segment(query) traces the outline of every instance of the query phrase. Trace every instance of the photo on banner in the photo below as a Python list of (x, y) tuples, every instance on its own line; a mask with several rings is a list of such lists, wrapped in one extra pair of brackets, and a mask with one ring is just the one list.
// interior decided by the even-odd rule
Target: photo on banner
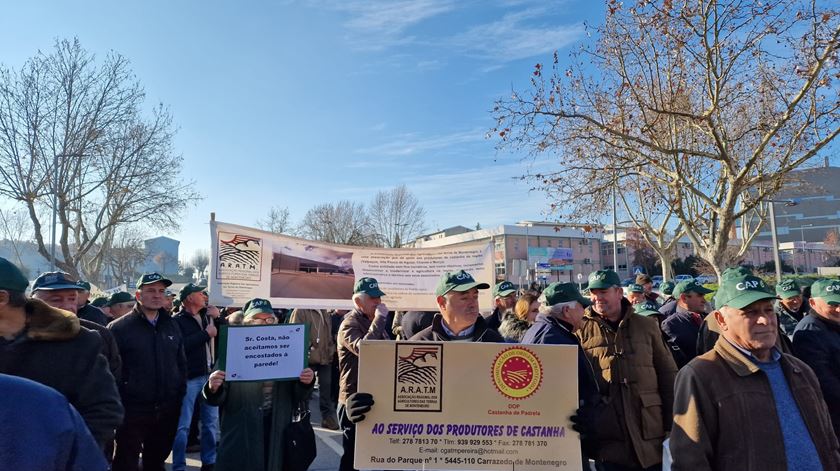
[[(211, 225), (211, 259), (208, 285), (211, 303), (226, 306), (241, 306), (251, 298), (267, 296), (272, 305), (288, 308), (329, 309), (351, 309), (354, 282), (363, 277), (375, 278), (386, 295), (383, 300), (391, 310), (437, 310), (434, 290), (440, 276), (447, 271), (467, 270), (478, 281), (495, 284), (494, 252), (491, 242), (472, 242), (437, 248), (388, 248), (347, 246), (308, 240), (212, 220)], [(480, 308), (486, 312), (492, 310), (492, 293), (487, 290), (480, 293)]]
[(226, 372), (225, 380), (229, 382), (244, 381), (297, 380), (302, 370), (308, 366), (309, 348), (309, 327), (305, 324), (282, 324), (278, 325), (240, 326), (222, 325), (220, 332), (220, 356), (216, 368)]
[(362, 470), (386, 469), (391, 470), (581, 470), (582, 460), (579, 437), (571, 428), (569, 418), (578, 408), (577, 364), (578, 347), (573, 345), (525, 345), (493, 343), (362, 341), (360, 350), (358, 391), (371, 393), (376, 404), (356, 426), (355, 468)]

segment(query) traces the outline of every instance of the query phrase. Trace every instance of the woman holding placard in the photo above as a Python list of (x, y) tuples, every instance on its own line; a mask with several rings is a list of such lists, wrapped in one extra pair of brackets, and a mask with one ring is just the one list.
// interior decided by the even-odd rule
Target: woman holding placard
[[(209, 404), (220, 406), (221, 439), (219, 445), (215, 471), (280, 471), (283, 466), (283, 432), (292, 421), (293, 412), (299, 403), (308, 396), (314, 377), (313, 370), (306, 368), (300, 373), (299, 381), (235, 382), (225, 382), (225, 372), (218, 370), (213, 372), (203, 390), (203, 394)], [(227, 321), (232, 325), (269, 325), (278, 323), (268, 300), (255, 299), (246, 303), (245, 311), (232, 314)]]

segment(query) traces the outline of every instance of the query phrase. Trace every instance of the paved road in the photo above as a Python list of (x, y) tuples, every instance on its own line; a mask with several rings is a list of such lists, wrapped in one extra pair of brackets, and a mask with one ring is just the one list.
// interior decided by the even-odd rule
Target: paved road
[[(335, 471), (339, 466), (340, 457), (342, 453), (341, 436), (340, 432), (324, 429), (320, 427), (321, 419), (320, 411), (318, 405), (318, 397), (319, 392), (315, 391), (310, 402), (310, 409), (312, 412), (312, 423), (316, 434), (317, 456), (309, 470), (312, 471)], [(187, 459), (187, 469), (191, 471), (199, 471), (201, 466), (199, 453), (189, 453)], [(167, 461), (167, 471), (171, 471), (171, 454)]]

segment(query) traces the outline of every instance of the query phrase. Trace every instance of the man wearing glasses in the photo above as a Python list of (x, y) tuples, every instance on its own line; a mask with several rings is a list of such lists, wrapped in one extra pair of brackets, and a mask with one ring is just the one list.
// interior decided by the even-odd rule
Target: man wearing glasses
[(116, 431), (116, 450), (113, 466), (114, 471), (136, 471), (141, 449), (143, 456), (143, 465), (145, 470), (164, 470), (164, 461), (171, 451), (179, 420), (182, 400), (186, 390), (187, 369), (182, 332), (164, 307), (166, 299), (166, 288), (173, 283), (156, 272), (143, 275), (137, 282), (135, 296), (137, 303), (131, 312), (110, 323), (108, 327), (116, 338), (123, 360), (122, 377), (120, 391), (126, 411), (124, 424)]

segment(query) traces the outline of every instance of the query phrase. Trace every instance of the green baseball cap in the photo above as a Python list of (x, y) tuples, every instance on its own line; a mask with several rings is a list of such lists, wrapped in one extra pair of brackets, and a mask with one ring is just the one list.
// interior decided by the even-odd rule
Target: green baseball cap
[(263, 313), (268, 314), (274, 314), (271, 304), (268, 300), (263, 299), (259, 298), (254, 298), (246, 303), (247, 308), (244, 313), (245, 320), (246, 319), (250, 318), (257, 314)]
[(141, 276), (138, 280), (136, 284), (136, 288), (140, 290), (141, 286), (155, 283), (159, 282), (163, 282), (166, 287), (170, 286), (172, 283), (172, 281), (165, 278), (157, 273), (146, 273)]
[(89, 282), (80, 280), (77, 283), (77, 284), (81, 290), (88, 291), (92, 290), (91, 289), (91, 285)]
[(681, 294), (686, 293), (692, 292), (704, 295), (712, 292), (712, 290), (706, 288), (699, 283), (694, 280), (686, 280), (688, 281), (683, 281), (677, 284), (673, 289), (672, 296), (677, 299)]
[(628, 291), (630, 292), (639, 293), (643, 293), (645, 292), (644, 287), (643, 285), (637, 283), (633, 283), (628, 286)]
[(121, 303), (131, 302), (135, 301), (134, 297), (128, 292), (119, 292), (112, 294), (108, 301), (106, 305), (110, 306)]
[(577, 287), (574, 283), (567, 283), (553, 282), (543, 290), (542, 294), (545, 300), (546, 305), (551, 306), (562, 303), (576, 301), (580, 303), (583, 307), (587, 307), (591, 305), (591, 301), (582, 296)]
[(206, 288), (206, 286), (199, 286), (193, 283), (189, 283), (183, 287), (179, 292), (179, 300), (182, 302), (191, 294), (204, 291)]
[(494, 297), (504, 297), (516, 292), (516, 289), (512, 282), (507, 281), (503, 281), (495, 285), (493, 292)]
[(664, 281), (660, 286), (660, 290), (662, 294), (668, 295), (672, 295), (675, 285), (672, 281)]
[(19, 292), (25, 292), (29, 284), (28, 279), (23, 274), (19, 268), (8, 260), (4, 258), (0, 257), (0, 289)]
[(375, 278), (367, 277), (363, 277), (358, 280), (355, 284), (353, 293), (364, 293), (372, 297), (380, 297), (385, 296), (385, 293), (381, 291), (379, 287), (378, 282)]
[(826, 279), (821, 279), (814, 282), (811, 286), (811, 298), (821, 298), (830, 305), (840, 304), (840, 280)]
[(100, 297), (95, 298), (90, 304), (95, 307), (103, 307), (107, 306), (108, 300), (108, 298), (104, 296), (100, 296)]
[(795, 280), (791, 279), (787, 279), (782, 281), (776, 285), (775, 289), (776, 295), (783, 299), (787, 299), (792, 297), (801, 295), (801, 292)]
[(645, 301), (634, 305), (634, 311), (636, 314), (644, 316), (657, 315), (661, 314), (658, 310), (658, 306), (653, 302), (649, 301)]
[(750, 274), (746, 275), (736, 272), (727, 276), (723, 276), (721, 282), (720, 287), (715, 297), (715, 305), (718, 309), (724, 306), (729, 306), (737, 309), (741, 309), (757, 301), (776, 298), (775, 294), (771, 292), (771, 288), (760, 278)]
[(605, 270), (599, 270), (591, 273), (588, 278), (588, 287), (590, 290), (595, 289), (604, 289), (619, 286), (621, 285), (621, 281), (617, 273), (612, 270), (607, 269)]
[(436, 296), (442, 296), (451, 291), (455, 291), (462, 292), (467, 291), (473, 288), (482, 289), (489, 289), (491, 285), (484, 283), (476, 282), (472, 275), (463, 270), (455, 272), (447, 272), (442, 275), (435, 290)]

